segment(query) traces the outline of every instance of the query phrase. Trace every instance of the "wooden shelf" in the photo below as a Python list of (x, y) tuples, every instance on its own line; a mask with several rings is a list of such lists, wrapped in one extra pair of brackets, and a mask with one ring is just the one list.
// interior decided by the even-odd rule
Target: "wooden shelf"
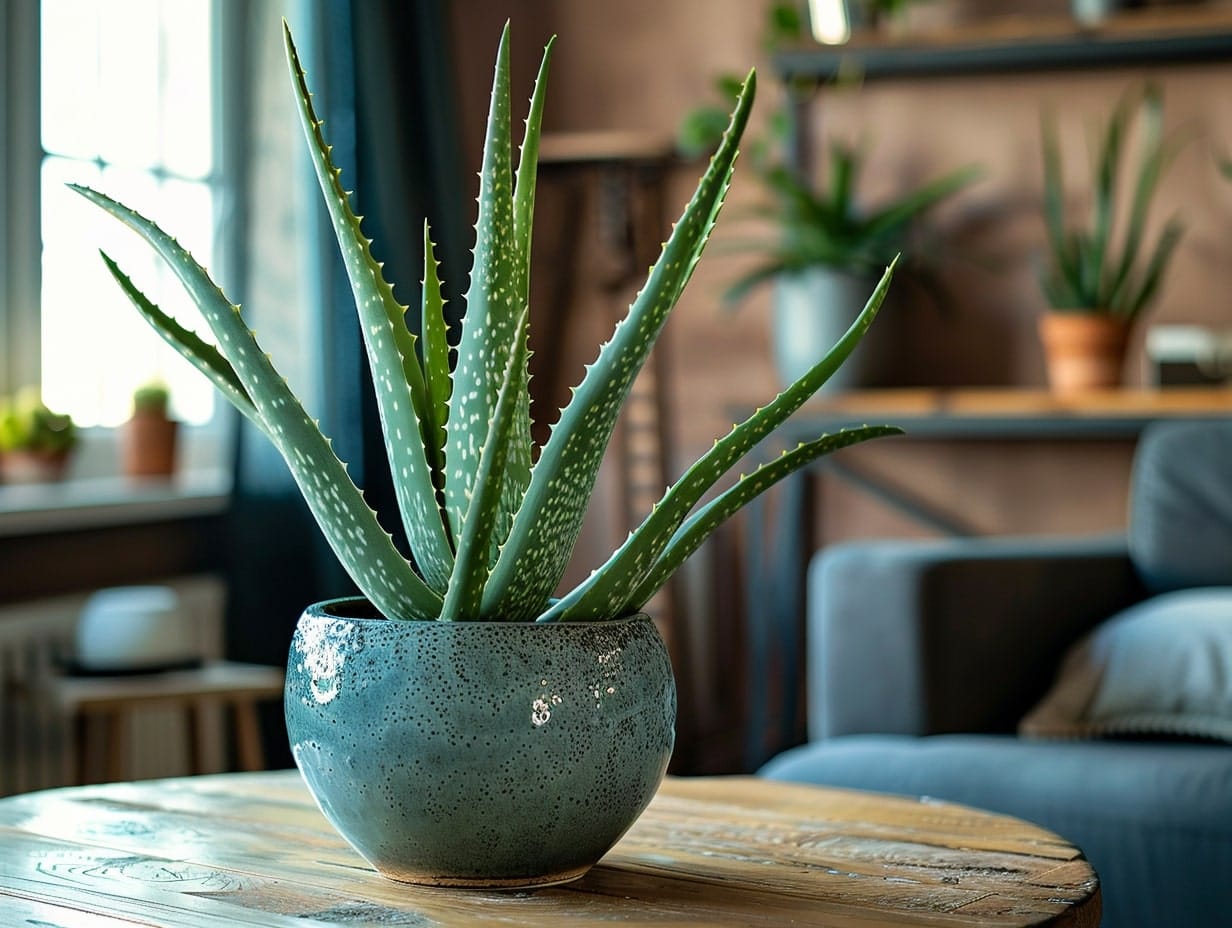
[(783, 434), (789, 442), (814, 439), (817, 434), (876, 422), (885, 422), (903, 426), (911, 436), (922, 438), (1002, 440), (1007, 439), (1052, 440), (1062, 438), (1107, 439), (1135, 438), (1147, 424), (1159, 419), (1203, 419), (1232, 417), (1232, 387), (1174, 387), (1158, 389), (1124, 389), (1097, 391), (1067, 398), (1047, 390), (993, 388), (872, 390), (847, 393), (810, 401), (783, 427)]
[(827, 82), (837, 78), (882, 79), (1124, 67), (1167, 64), (1183, 65), (1232, 60), (1232, 8), (1223, 6), (1188, 10), (1148, 10), (1122, 14), (1094, 28), (1080, 28), (1072, 19), (1009, 17), (988, 23), (922, 34), (902, 40), (860, 36), (844, 46), (812, 45), (780, 51), (773, 60), (777, 72), (783, 80)]

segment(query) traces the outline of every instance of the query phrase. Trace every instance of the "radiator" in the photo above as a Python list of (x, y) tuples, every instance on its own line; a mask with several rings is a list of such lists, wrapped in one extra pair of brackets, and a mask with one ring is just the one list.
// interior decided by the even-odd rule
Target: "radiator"
[[(64, 717), (47, 693), (47, 683), (64, 659), (70, 657), (77, 619), (89, 593), (0, 605), (0, 796), (71, 784), (76, 750), (70, 720)], [(129, 768), (136, 777), (177, 775), (185, 752), (177, 749), (186, 737), (178, 718), (157, 709), (143, 710), (140, 724), (131, 727)], [(222, 657), (224, 584), (216, 576), (191, 576), (156, 581), (177, 591), (182, 607), (192, 616), (202, 654), (208, 658)]]

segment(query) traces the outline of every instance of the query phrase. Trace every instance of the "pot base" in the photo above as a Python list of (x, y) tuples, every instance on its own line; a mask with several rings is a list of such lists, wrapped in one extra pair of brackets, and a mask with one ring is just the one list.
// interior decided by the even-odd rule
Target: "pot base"
[(592, 865), (583, 866), (560, 872), (526, 877), (501, 879), (485, 878), (468, 878), (445, 876), (439, 876), (378, 868), (382, 876), (394, 881), (413, 885), (443, 888), (510, 890), (542, 888), (566, 884), (581, 878), (590, 870)]

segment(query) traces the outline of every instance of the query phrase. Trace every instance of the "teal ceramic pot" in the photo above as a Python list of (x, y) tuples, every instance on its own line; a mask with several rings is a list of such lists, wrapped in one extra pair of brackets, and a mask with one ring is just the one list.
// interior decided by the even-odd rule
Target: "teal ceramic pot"
[(442, 886), (513, 887), (561, 883), (581, 876), (620, 838), (651, 800), (665, 772), (674, 742), (676, 691), (667, 651), (652, 621), (643, 615), (601, 622), (549, 623), (393, 621), (379, 617), (365, 600), (333, 600), (309, 607), (300, 619), (290, 649), (285, 696), (287, 726), (295, 761), (323, 813), (348, 842), (384, 875), (399, 881)]

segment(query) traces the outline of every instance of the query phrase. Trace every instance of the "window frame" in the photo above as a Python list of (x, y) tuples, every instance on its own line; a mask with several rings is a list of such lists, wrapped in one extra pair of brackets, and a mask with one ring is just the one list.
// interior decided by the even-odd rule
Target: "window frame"
[[(6, 284), (0, 295), (0, 394), (41, 381), (41, 321), (39, 315), (42, 287), (41, 177), (44, 152), (41, 135), (39, 77), (39, 0), (8, 0), (0, 13), (4, 30), (0, 76), (4, 98), (0, 114), (5, 143), (0, 152), (0, 234), (0, 277)], [(212, 61), (214, 134), (213, 172), (204, 179), (214, 194), (212, 275), (230, 294), (238, 290), (243, 256), (243, 183), (244, 149), (242, 139), (248, 113), (245, 93), (246, 57), (243, 36), (243, 1), (213, 0), (213, 34)], [(197, 427), (208, 432), (222, 428), (227, 418), (219, 401), (211, 423)], [(84, 429), (85, 437), (107, 429)]]
[[(0, 5), (0, 181), (0, 323), (0, 396), (41, 380), (41, 221), (40, 178), (45, 152), (42, 145), (40, 111), (40, 0), (8, 0)], [(214, 40), (211, 56), (214, 102), (214, 169), (206, 181), (214, 191), (214, 261), (210, 272), (235, 300), (242, 282), (246, 220), (244, 209), (245, 130), (248, 122), (249, 53), (244, 36), (244, 0), (213, 0)], [(218, 400), (210, 423), (191, 428), (198, 448), (188, 466), (227, 468), (233, 417), (226, 402)], [(115, 444), (115, 428), (82, 428), (82, 443), (86, 461), (117, 461), (119, 456), (96, 447)], [(95, 467), (87, 466), (87, 475), (97, 474)]]
[(38, 306), (41, 287), (41, 257), (39, 172), (41, 164), (39, 92), (39, 0), (9, 0), (0, 11), (4, 19), (2, 59), (3, 100), (0, 104), (0, 126), (4, 127), (0, 155), (0, 224), (0, 277), (5, 283), (0, 315), (0, 390), (7, 394), (24, 384), (36, 382), (39, 374), (39, 321)]

